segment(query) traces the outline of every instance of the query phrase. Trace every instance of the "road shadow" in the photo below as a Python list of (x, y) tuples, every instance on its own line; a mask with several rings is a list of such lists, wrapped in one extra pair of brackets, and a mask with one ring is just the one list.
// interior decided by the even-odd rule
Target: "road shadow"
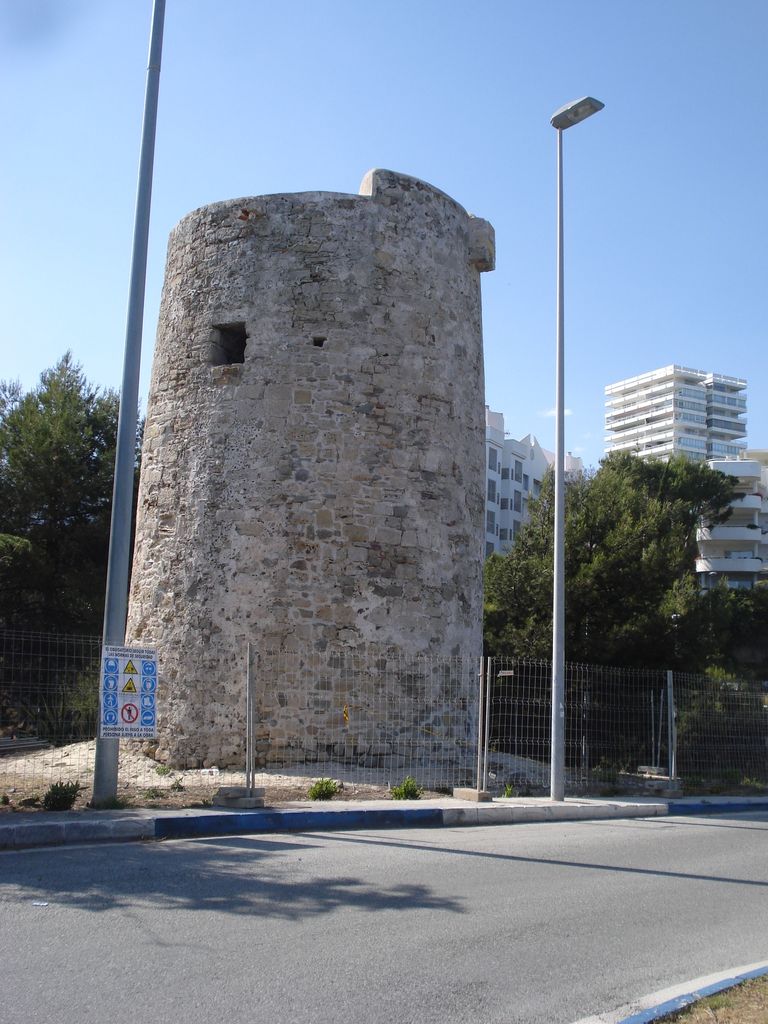
[(312, 918), (345, 908), (366, 912), (426, 910), (465, 913), (460, 898), (438, 896), (430, 886), (406, 883), (389, 884), (383, 879), (374, 884), (351, 875), (334, 875), (331, 862), (328, 876), (310, 875), (302, 868), (304, 854), (318, 847), (307, 834), (298, 844), (276, 838), (231, 837), (181, 842), (88, 846), (30, 850), (0, 855), (0, 906), (3, 902), (38, 901), (94, 912), (150, 904), (160, 909), (191, 909), (292, 920)]
[(370, 837), (365, 837), (351, 833), (324, 833), (323, 838), (327, 843), (332, 841), (380, 846), (387, 846), (439, 853), (447, 853), (457, 856), (512, 863), (547, 865), (558, 868), (572, 868), (641, 876), (648, 876), (686, 881), (708, 882), (768, 888), (768, 880), (750, 879), (653, 868), (634, 867), (623, 865), (498, 853), (478, 850), (460, 849), (404, 839), (399, 841), (394, 841), (383, 833)]

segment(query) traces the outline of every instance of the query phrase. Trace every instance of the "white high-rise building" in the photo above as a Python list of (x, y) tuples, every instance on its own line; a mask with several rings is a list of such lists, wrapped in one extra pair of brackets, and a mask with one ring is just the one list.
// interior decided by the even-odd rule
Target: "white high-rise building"
[(729, 476), (733, 481), (734, 497), (731, 503), (731, 516), (722, 524), (711, 526), (704, 524), (697, 531), (698, 557), (696, 563), (696, 570), (702, 591), (713, 588), (723, 579), (730, 589), (750, 589), (760, 582), (768, 580), (768, 450), (749, 450), (740, 459), (710, 460), (708, 466)]
[[(528, 434), (519, 441), (505, 435), (503, 415), (486, 407), (486, 459), (485, 550), (486, 557), (491, 554), (505, 551), (510, 548), (527, 518), (529, 498), (538, 496), (544, 475), (554, 461), (554, 453), (542, 448), (535, 436)], [(566, 477), (583, 471), (583, 460), (568, 453), (565, 461)]]
[(643, 458), (657, 457), (664, 459), (679, 453), (695, 462), (739, 456), (747, 445), (742, 439), (746, 434), (746, 379), (671, 365), (611, 384), (606, 387), (606, 452), (631, 452)]

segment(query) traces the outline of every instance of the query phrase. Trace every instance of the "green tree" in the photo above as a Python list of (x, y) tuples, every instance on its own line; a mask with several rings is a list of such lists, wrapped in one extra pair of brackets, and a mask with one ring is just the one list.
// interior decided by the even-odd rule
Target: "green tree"
[[(566, 654), (567, 660), (619, 665), (702, 668), (714, 642), (701, 615), (702, 605), (695, 578), (695, 530), (701, 517), (712, 523), (725, 521), (733, 489), (728, 478), (704, 465), (677, 458), (665, 463), (619, 454), (606, 457), (597, 472), (570, 483), (566, 495)], [(530, 520), (507, 556), (493, 556), (486, 564), (486, 644), (489, 652), (546, 657), (551, 653), (552, 550), (553, 536), (553, 482), (551, 473), (543, 484), (539, 498), (529, 504)]]
[(24, 395), (17, 384), (0, 383), (0, 625), (66, 632), (99, 633), (102, 622), (119, 396), (114, 391), (99, 391), (86, 381), (81, 369), (68, 353), (52, 368), (43, 373), (36, 388)]

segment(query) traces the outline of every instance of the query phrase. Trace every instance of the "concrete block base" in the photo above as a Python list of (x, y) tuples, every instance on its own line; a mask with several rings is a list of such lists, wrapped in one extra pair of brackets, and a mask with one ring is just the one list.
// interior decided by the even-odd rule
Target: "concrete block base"
[(456, 799), (469, 800), (475, 802), (490, 802), (492, 798), (490, 793), (484, 790), (478, 791), (475, 789), (457, 787), (453, 789), (453, 797)]
[(230, 786), (228, 787), (220, 787), (212, 799), (212, 805), (216, 807), (243, 809), (253, 809), (265, 807), (265, 788)]

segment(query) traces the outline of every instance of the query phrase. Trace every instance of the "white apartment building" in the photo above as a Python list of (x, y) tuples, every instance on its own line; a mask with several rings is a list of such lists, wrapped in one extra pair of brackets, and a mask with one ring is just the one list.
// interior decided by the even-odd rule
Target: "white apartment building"
[(748, 450), (740, 459), (710, 460), (709, 466), (732, 477), (736, 496), (731, 504), (731, 517), (723, 524), (711, 527), (702, 525), (697, 532), (698, 555), (696, 569), (702, 590), (711, 589), (724, 579), (730, 588), (752, 589), (758, 582), (768, 581), (768, 450)]
[(606, 386), (605, 452), (631, 452), (643, 458), (655, 457), (665, 459), (679, 452), (694, 462), (740, 456), (745, 448), (746, 422), (746, 380), (676, 365), (670, 365)]
[[(486, 459), (485, 554), (502, 553), (510, 548), (528, 517), (528, 502), (530, 497), (538, 496), (544, 475), (549, 467), (554, 464), (554, 453), (542, 448), (537, 439), (530, 433), (519, 441), (506, 436), (503, 415), (486, 407)], [(566, 457), (566, 475), (583, 472), (582, 460), (569, 454)]]

